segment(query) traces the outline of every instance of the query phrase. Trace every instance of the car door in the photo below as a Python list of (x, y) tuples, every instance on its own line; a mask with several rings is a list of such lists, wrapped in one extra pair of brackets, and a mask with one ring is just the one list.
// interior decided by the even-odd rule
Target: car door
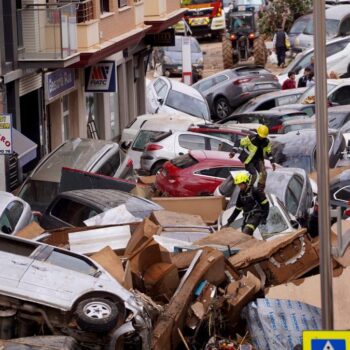
[[(12, 292), (18, 294), (17, 287), (22, 277), (33, 261), (31, 254), (37, 249), (37, 245), (33, 242), (24, 242), (10, 239), (4, 235), (0, 235), (0, 285), (2, 291)], [(25, 294), (25, 291), (22, 292)]]
[(233, 144), (226, 142), (223, 140), (212, 138), (208, 137), (207, 139), (206, 137), (206, 149), (209, 150), (217, 151), (230, 152), (232, 151)]
[(157, 113), (159, 110), (162, 104), (162, 100), (164, 101), (166, 96), (168, 87), (166, 81), (161, 78), (158, 78), (150, 83), (146, 90), (147, 101), (146, 106), (148, 114), (149, 113)]
[[(69, 310), (76, 299), (94, 288), (95, 280), (93, 274), (98, 270), (93, 268), (94, 265), (88, 263), (78, 257), (60, 251), (50, 246), (43, 246), (43, 251), (33, 261), (22, 277), (19, 286), (20, 289), (25, 290), (30, 294), (37, 296), (41, 303), (50, 305), (65, 310)], [(91, 269), (91, 275), (87, 269), (82, 268), (83, 264), (89, 265)]]
[(285, 195), (285, 202), (286, 207), (290, 213), (297, 217), (298, 217), (300, 212), (300, 208), (303, 202), (306, 198), (303, 197), (303, 192), (305, 184), (303, 178), (297, 175), (293, 175), (290, 180), (287, 187)]

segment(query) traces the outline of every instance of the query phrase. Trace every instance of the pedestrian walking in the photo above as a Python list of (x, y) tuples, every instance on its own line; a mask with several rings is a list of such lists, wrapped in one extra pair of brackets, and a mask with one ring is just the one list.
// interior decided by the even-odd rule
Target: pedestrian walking
[(228, 220), (227, 226), (231, 225), (235, 220), (239, 214), (243, 211), (243, 217), (242, 232), (249, 235), (253, 235), (256, 228), (261, 224), (265, 225), (269, 212), (269, 202), (264, 192), (257, 189), (248, 185), (250, 181), (250, 175), (244, 172), (242, 172), (235, 175), (234, 180), (233, 179), (235, 185), (239, 186), (240, 190), (236, 203), (236, 207), (232, 214)]
[(277, 32), (275, 34), (273, 40), (273, 48), (275, 49), (277, 57), (278, 63), (277, 62), (278, 67), (284, 68), (285, 66), (285, 61), (286, 51), (290, 48), (288, 48), (286, 43), (290, 43), (287, 35), (283, 29), (279, 28)]
[(273, 170), (275, 170), (275, 163), (273, 157), (271, 153), (271, 143), (268, 137), (269, 132), (268, 127), (264, 125), (260, 125), (257, 129), (257, 135), (250, 135), (241, 139), (238, 145), (233, 148), (229, 155), (232, 159), (236, 152), (240, 153), (239, 157), (238, 157), (245, 166), (245, 168), (250, 174), (250, 181), (247, 186), (252, 188), (259, 174), (258, 186), (258, 190), (264, 191), (266, 183), (267, 174), (264, 160), (266, 156), (270, 160)]
[(288, 71), (288, 78), (283, 82), (282, 86), (282, 90), (295, 89), (296, 87), (296, 75), (294, 71), (290, 71), (289, 73)]
[(315, 62), (314, 57), (313, 55), (310, 59), (310, 63), (307, 67), (309, 70), (310, 68), (310, 70), (314, 75)]
[(300, 88), (306, 87), (307, 85), (307, 81), (311, 72), (311, 69), (308, 67), (307, 66), (304, 70), (303, 76), (299, 78), (297, 87)]

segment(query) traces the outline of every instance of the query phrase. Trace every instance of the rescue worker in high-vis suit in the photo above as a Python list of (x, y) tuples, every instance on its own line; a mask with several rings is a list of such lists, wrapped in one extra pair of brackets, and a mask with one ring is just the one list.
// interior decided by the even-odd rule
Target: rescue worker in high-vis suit
[(253, 235), (256, 228), (261, 224), (266, 224), (266, 220), (268, 216), (269, 212), (269, 202), (264, 192), (254, 187), (249, 187), (250, 177), (251, 177), (248, 173), (244, 172), (240, 172), (235, 175), (233, 180), (235, 185), (239, 186), (240, 190), (237, 200), (235, 209), (230, 217), (227, 222), (226, 226), (231, 226), (229, 225), (234, 221), (243, 209), (243, 217), (242, 232), (249, 235)]
[(252, 187), (257, 179), (257, 174), (259, 174), (258, 186), (258, 190), (263, 190), (265, 189), (267, 174), (264, 161), (266, 157), (270, 160), (273, 170), (275, 170), (275, 165), (273, 157), (271, 153), (271, 143), (268, 137), (269, 132), (268, 127), (264, 125), (260, 125), (257, 129), (257, 135), (250, 135), (241, 139), (238, 145), (234, 147), (230, 154), (231, 159), (235, 155), (236, 151), (240, 153), (239, 158), (245, 165), (246, 170), (251, 174), (250, 182), (247, 187)]

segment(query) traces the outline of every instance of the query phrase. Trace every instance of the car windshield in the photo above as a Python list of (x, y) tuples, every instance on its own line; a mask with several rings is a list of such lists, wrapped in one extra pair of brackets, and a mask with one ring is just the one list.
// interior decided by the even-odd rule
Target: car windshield
[(173, 164), (173, 165), (179, 168), (184, 169), (188, 168), (198, 163), (198, 161), (189, 154), (187, 154), (175, 158), (169, 161)]
[(32, 210), (43, 212), (50, 203), (56, 196), (58, 193), (59, 183), (54, 182), (34, 180), (31, 179), (27, 182), (26, 182), (19, 194), (19, 198), (20, 197), (31, 205)]
[[(302, 94), (297, 102), (298, 103), (315, 103), (314, 99), (315, 95), (315, 85), (314, 85), (312, 86), (311, 86)], [(329, 94), (337, 85), (329, 83), (327, 85), (327, 94)]]
[(236, 0), (236, 4), (239, 6), (240, 5), (245, 5), (258, 6), (262, 6), (264, 4), (264, 0)]
[(349, 113), (339, 113), (329, 112), (328, 117), (329, 123), (329, 127), (331, 128), (338, 129), (342, 127), (346, 118), (348, 117)]
[[(172, 46), (164, 47), (164, 51), (173, 52), (181, 52), (182, 50), (182, 37), (176, 36), (175, 39), (175, 46)], [(200, 47), (196, 39), (192, 38), (191, 39), (191, 52), (194, 53), (200, 53), (201, 51)]]
[[(335, 19), (326, 19), (326, 36), (330, 38), (331, 37), (333, 37), (337, 36), (339, 25), (340, 21)], [(307, 25), (304, 31), (304, 34), (312, 35), (314, 34), (314, 30), (313, 21), (312, 18), (309, 23)]]
[[(266, 225), (259, 225), (258, 228), (264, 240), (276, 234), (278, 234), (288, 229), (288, 225), (280, 210), (278, 206), (271, 206), (269, 212), (268, 219), (267, 217)], [(233, 224), (231, 225), (233, 228), (240, 229), (243, 223), (243, 218), (235, 220)]]
[(132, 145), (132, 150), (138, 151), (142, 152), (144, 149), (146, 144), (150, 142), (157, 137), (167, 133), (168, 132), (160, 131), (142, 130), (141, 129)]
[(291, 28), (289, 33), (292, 34), (299, 34), (303, 32), (306, 26), (310, 19), (309, 17), (305, 18), (301, 18), (294, 22), (294, 23)]
[(170, 107), (185, 113), (198, 117), (206, 119), (210, 119), (209, 112), (206, 104), (202, 101), (198, 99), (175, 90), (170, 90), (166, 100), (165, 104)]
[(242, 29), (247, 29), (247, 30), (251, 29), (252, 25), (252, 14), (247, 14), (249, 13), (243, 14), (238, 14), (234, 13), (231, 18), (231, 28), (235, 29), (233, 30)]
[(315, 128), (315, 122), (309, 122), (311, 123), (307, 123), (295, 124), (287, 125), (282, 129), (281, 129), (283, 133), (287, 133), (289, 132), (301, 130), (306, 129)]

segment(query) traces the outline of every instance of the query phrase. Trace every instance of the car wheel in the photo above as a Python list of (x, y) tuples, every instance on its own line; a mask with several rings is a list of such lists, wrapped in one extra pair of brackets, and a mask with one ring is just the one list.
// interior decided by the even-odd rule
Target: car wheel
[(109, 300), (101, 298), (91, 298), (80, 302), (77, 307), (75, 312), (76, 318), (77, 323), (82, 330), (86, 331), (102, 333), (107, 332), (114, 328), (116, 325), (120, 314), (116, 304)]
[(160, 161), (158, 162), (152, 167), (151, 172), (150, 170), (151, 175), (156, 175), (158, 172), (163, 166), (165, 162), (164, 161)]
[(227, 117), (231, 114), (231, 108), (229, 104), (227, 99), (223, 97), (221, 97), (217, 99), (215, 103), (215, 111), (216, 115), (219, 119), (223, 119)]

